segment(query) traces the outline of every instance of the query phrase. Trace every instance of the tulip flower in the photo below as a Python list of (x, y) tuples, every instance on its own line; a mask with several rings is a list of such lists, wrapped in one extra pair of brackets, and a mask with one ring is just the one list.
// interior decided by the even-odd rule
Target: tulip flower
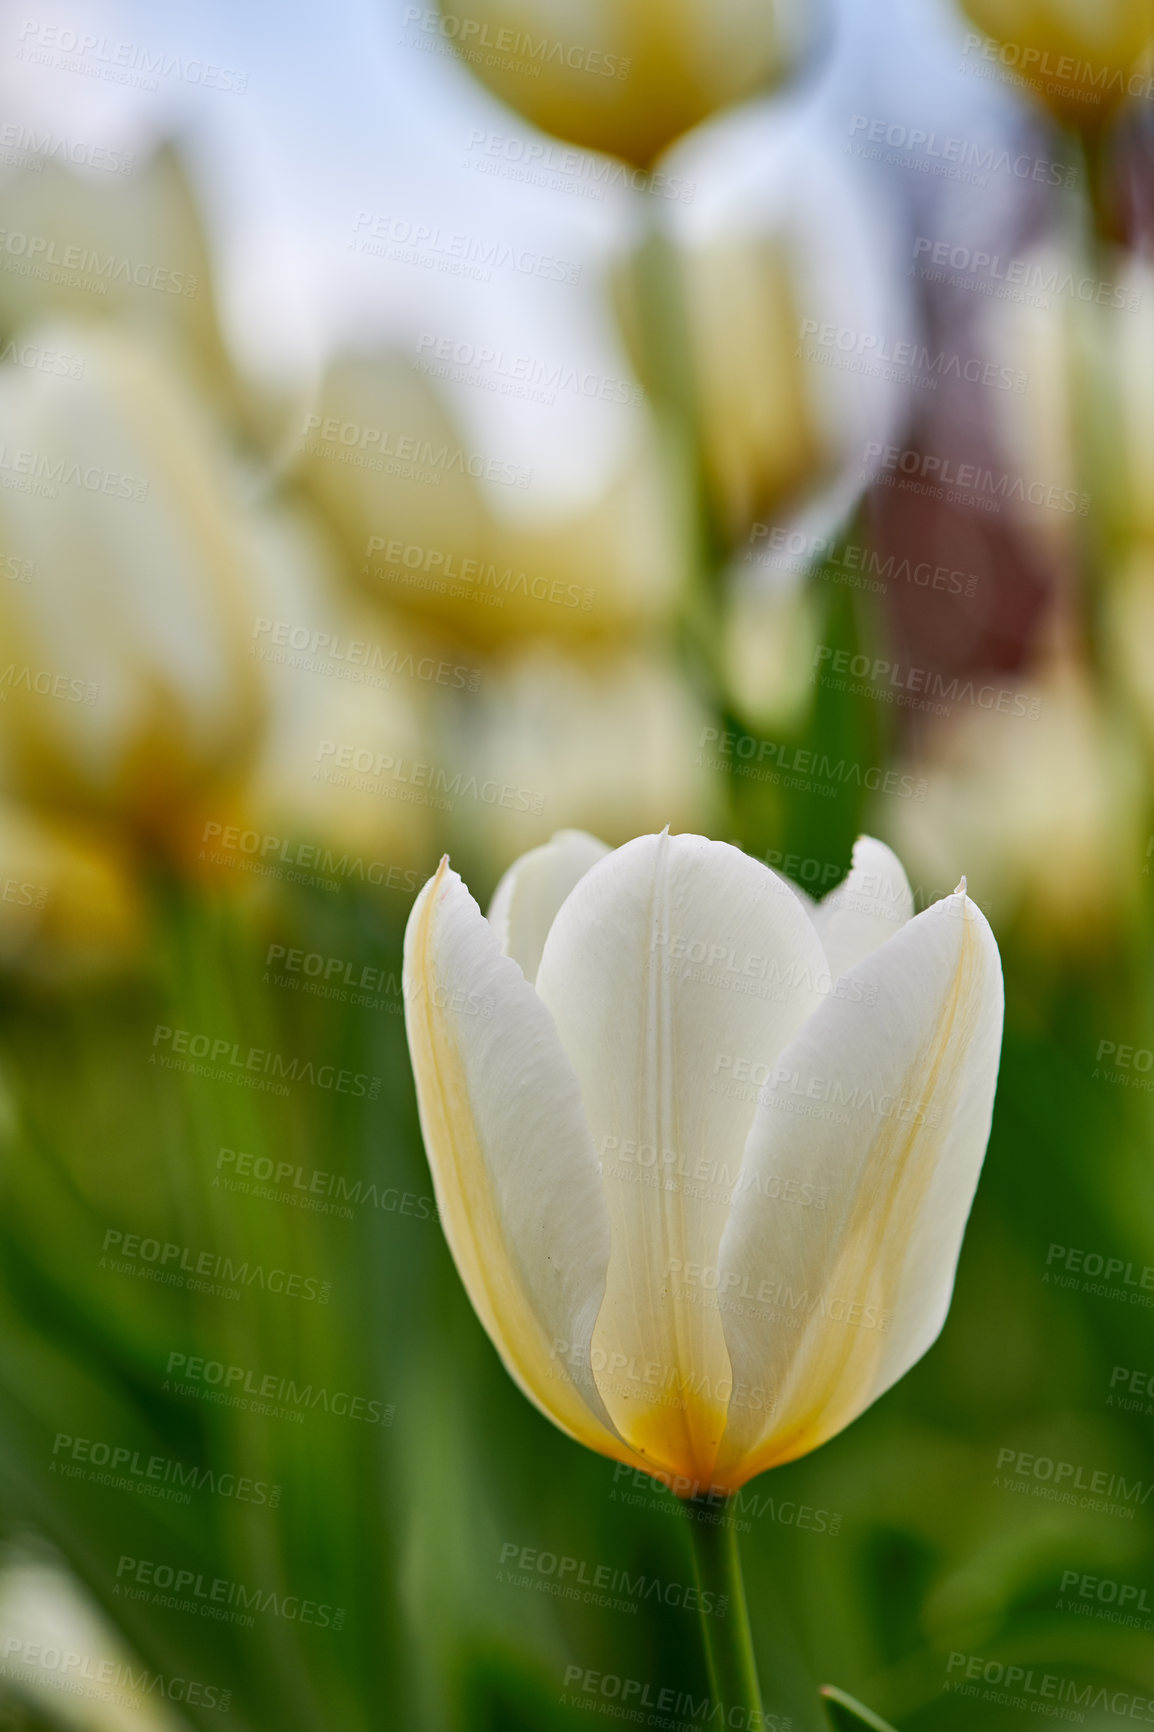
[[(1085, 668), (1068, 652), (1052, 652), (1021, 689), (1026, 716), (972, 708), (940, 720), (928, 734), (918, 756), (901, 767), (927, 784), (927, 797), (895, 815), (896, 840), (918, 875), (938, 883), (962, 850), (978, 866), (995, 920), (1013, 921), (1023, 937), (1045, 955), (1100, 956), (1134, 917), (1142, 898), (1143, 827), (1141, 801), (1142, 772), (1134, 744), (1120, 731)], [(1131, 654), (1110, 663), (1115, 694), (1128, 689), (1141, 714), (1141, 694), (1133, 675), (1149, 617), (1125, 604), (1139, 598), (1119, 586), (1111, 595), (1104, 642), (1117, 654), (1120, 631), (1128, 630)], [(1062, 873), (1045, 873), (1042, 860), (1062, 858)]]
[[(334, 360), (322, 379), (293, 454), (293, 474), (327, 521), (366, 590), (379, 602), (415, 612), (474, 641), (492, 642), (538, 635), (580, 642), (650, 625), (666, 613), (675, 598), (682, 567), (651, 423), (642, 406), (618, 404), (620, 453), (585, 500), (570, 506), (538, 501), (535, 472), (497, 456), (500, 420), (490, 417), (494, 443), (470, 438), (449, 397), (395, 354), (384, 352)], [(571, 421), (572, 404), (562, 399), (547, 443), (543, 433), (537, 463), (547, 455), (555, 472), (588, 429)], [(639, 389), (623, 378), (621, 391)]]
[(447, 1238), (474, 1307), (515, 1382), (559, 1428), (594, 1450), (662, 1477), (684, 1496), (734, 1491), (754, 1475), (809, 1452), (842, 1430), (925, 1354), (945, 1322), (963, 1232), (986, 1147), (998, 1064), (1003, 1000), (999, 953), (987, 923), (964, 887), (916, 916), (900, 862), (880, 841), (859, 839), (848, 879), (818, 906), (740, 849), (693, 835), (642, 836), (611, 852), (590, 835), (565, 831), (515, 862), (498, 887), (487, 920), (445, 859), (414, 905), (404, 946), (407, 1025), (425, 1143)]
[(63, 321), (30, 329), (28, 339), (41, 349), (83, 355), (84, 373), (77, 380), (13, 365), (0, 366), (0, 440), (9, 472), (0, 499), (0, 541), (28, 580), (0, 583), (0, 629), (7, 649), (0, 663), (0, 775), (7, 791), (44, 810), (120, 820), (153, 845), (169, 847), (189, 808), (230, 779), (257, 738), (267, 707), (258, 666), (250, 656), (254, 617), (269, 612), (265, 528), (275, 513), (252, 500), (246, 473), (181, 373), (148, 345), (132, 342), (111, 323), (83, 325)]
[[(445, 1234), (474, 1308), (523, 1393), (574, 1440), (660, 1478), (684, 1499), (733, 1492), (756, 1473), (806, 1454), (844, 1428), (915, 1363), (938, 1336), (948, 1309), (960, 1244), (986, 1147), (1000, 1050), (1003, 997), (998, 947), (964, 886), (917, 916), (901, 864), (880, 841), (859, 838), (848, 879), (818, 906), (737, 848), (693, 835), (643, 835), (612, 852), (590, 834), (568, 830), (518, 859), (498, 885), (487, 920), (446, 858), (415, 902), (404, 941), (406, 1020), (424, 1137)], [(719, 1584), (732, 1596), (732, 1617), (702, 1620), (713, 1691), (725, 1707), (760, 1713), (760, 1695), (734, 1530), (691, 1523), (698, 1585)]]
[(140, 960), (147, 929), (143, 899), (127, 853), (109, 833), (58, 819), (46, 820), (18, 804), (0, 799), (0, 969), (30, 978), (71, 983), (84, 977), (123, 969)]
[[(896, 439), (912, 393), (899, 368), (870, 362), (869, 351), (880, 344), (918, 346), (919, 319), (899, 267), (901, 217), (887, 194), (828, 144), (815, 109), (758, 104), (719, 118), (682, 141), (662, 161), (662, 171), (695, 188), (692, 201), (669, 203), (665, 216), (685, 327), (683, 346), (690, 365), (696, 439), (716, 523), (729, 546), (745, 546), (754, 522), (761, 522), (755, 549), (764, 558), (775, 550), (765, 539), (766, 525), (801, 526), (819, 538), (848, 516), (876, 466), (876, 452)], [(624, 332), (641, 377), (653, 388), (658, 383), (649, 353), (654, 320), (636, 270), (618, 285)], [(789, 545), (791, 567), (804, 570), (805, 535)]]
[(825, 22), (825, 7), (806, 7), (790, 0), (755, 6), (748, 0), (680, 0), (664, 7), (653, 0), (621, 0), (612, 8), (567, 8), (549, 0), (481, 0), (458, 16), (459, 8), (445, 6), (442, 33), (456, 41), (464, 58), (497, 95), (544, 129), (592, 149), (610, 152), (644, 168), (672, 139), (716, 111), (780, 82), (798, 67)]
[[(1154, 23), (1149, 8), (1132, 0), (964, 0), (965, 10), (991, 40), (992, 68), (1005, 68), (1007, 77), (1021, 82), (1065, 122), (1090, 131), (1130, 96), (1142, 93), (1149, 66), (1141, 66), (1154, 44)], [(967, 54), (974, 54), (973, 39), (968, 38)]]
[(561, 811), (571, 825), (594, 830), (616, 843), (669, 818), (685, 829), (709, 827), (718, 814), (717, 778), (699, 769), (700, 743), (710, 715), (690, 689), (670, 653), (655, 646), (591, 647), (582, 654), (567, 653), (547, 640), (516, 649), (487, 665), (475, 695), (458, 694), (460, 702), (440, 714), (441, 756), (484, 784), (517, 789), (517, 795), (461, 804), (459, 829), (446, 832), (501, 864), (548, 838)]
[[(0, 227), (4, 232), (7, 269), (0, 273), (0, 331), (24, 353), (29, 326), (51, 319), (115, 323), (138, 339), (144, 335), (232, 411), (248, 408), (248, 393), (235, 374), (217, 317), (210, 250), (194, 188), (179, 152), (164, 144), (146, 161), (137, 162), (132, 151), (106, 150), (103, 172), (78, 174), (52, 158), (0, 179)], [(83, 366), (84, 347), (75, 343), (40, 362), (46, 371)]]

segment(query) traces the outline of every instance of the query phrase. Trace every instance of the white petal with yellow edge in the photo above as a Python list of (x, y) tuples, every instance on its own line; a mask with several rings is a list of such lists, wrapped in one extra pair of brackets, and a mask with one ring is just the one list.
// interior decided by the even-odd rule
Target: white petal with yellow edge
[(832, 972), (841, 976), (896, 933), (913, 916), (914, 904), (906, 874), (896, 855), (884, 843), (863, 834), (854, 844), (851, 870), (846, 879), (823, 899), (813, 914), (814, 924), (822, 940)]
[(521, 855), (503, 875), (494, 892), (487, 916), (504, 954), (512, 957), (520, 966), (527, 982), (535, 981), (545, 941), (556, 914), (571, 890), (590, 868), (610, 851), (609, 846), (585, 831), (571, 829), (557, 832), (549, 841)]
[(988, 1139), (1001, 1039), (1003, 990), (998, 950), (984, 916), (959, 892), (918, 915), (852, 970), (783, 1054), (752, 1128), (720, 1259), (721, 1316), (735, 1379), (764, 1386), (773, 1402), (770, 1416), (734, 1406), (718, 1463), (717, 1482), (732, 1489), (768, 1467), (801, 1456), (841, 1430), (917, 1361), (938, 1335), (947, 1313), (961, 1241)]
[(405, 1011), (424, 1139), (446, 1237), (472, 1303), (510, 1373), (530, 1399), (570, 1436), (603, 1453), (631, 1459), (605, 1417), (590, 1369), (590, 1338), (602, 1297), (609, 1257), (609, 1221), (576, 1080), (548, 1012), (513, 960), (501, 955), (496, 937), (463, 883), (444, 860), (415, 903), (406, 933), (404, 972)]
[(770, 1064), (820, 1002), (829, 981), (823, 952), (806, 911), (788, 886), (738, 849), (696, 835), (639, 837), (602, 860), (579, 881), (559, 910), (546, 942), (536, 984), (576, 1072), (602, 1174), (613, 1238), (606, 1293), (594, 1337), (594, 1370), (606, 1406), (622, 1435), (655, 1467), (708, 1481), (730, 1398), (729, 1362), (718, 1315), (685, 1286), (685, 1271), (714, 1265), (755, 1104), (757, 1065)]

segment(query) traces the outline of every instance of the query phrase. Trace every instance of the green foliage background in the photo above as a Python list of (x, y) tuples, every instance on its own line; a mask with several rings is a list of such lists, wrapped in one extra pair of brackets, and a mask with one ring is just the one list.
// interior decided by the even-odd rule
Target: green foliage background
[[(685, 1514), (666, 1492), (643, 1489), (551, 1428), (510, 1383), (469, 1307), (432, 1214), (360, 1205), (351, 1222), (216, 1187), (216, 1151), (225, 1146), (429, 1199), (399, 1003), (369, 1011), (273, 986), (264, 961), (271, 940), (381, 968), (398, 980), (407, 898), (394, 891), (286, 892), (271, 910), (242, 912), (233, 897), (156, 882), (157, 941), (148, 975), (120, 987), (9, 996), (3, 1007), (4, 1094), (0, 1271), (0, 1515), (10, 1541), (52, 1545), (151, 1667), (233, 1690), (229, 1725), (254, 1732), (407, 1727), (417, 1732), (574, 1732), (604, 1724), (601, 1697), (564, 1687), (567, 1666), (706, 1695), (695, 1615), (644, 1599), (628, 1614), (515, 1584), (501, 1553), (510, 1543), (680, 1584), (691, 1580)], [(1062, 1608), (1061, 1575), (1073, 1570), (1154, 1589), (1150, 1504), (1123, 1520), (1004, 1489), (995, 1464), (1004, 1446), (1150, 1480), (1150, 1403), (1110, 1404), (1112, 1368), (1154, 1368), (1154, 1335), (1146, 1308), (1058, 1287), (1045, 1279), (1052, 1241), (1144, 1264), (1154, 1225), (1149, 1094), (1106, 1083), (1094, 1064), (1101, 1039), (1153, 1047), (1149, 926), (1077, 970), (1045, 961), (1012, 930), (1000, 933), (1008, 988), (1005, 1048), (991, 1144), (944, 1335), (925, 1360), (853, 1427), (810, 1457), (753, 1482), (738, 1518), (766, 1708), (807, 1730), (818, 1725), (817, 1686), (836, 1682), (908, 1732), (1017, 1727), (1022, 1711), (953, 1692), (958, 1653), (1154, 1696), (1154, 1647), (1147, 1634)], [(332, 1281), (327, 1306), (249, 1288), (240, 1304), (114, 1273), (100, 1264), (110, 1226)], [(196, 1491), (187, 1507), (59, 1474), (52, 1447), (59, 1432), (234, 1471), (284, 1488), (276, 1510)], [(339, 1632), (263, 1615), (247, 1630), (117, 1593), (117, 1563), (126, 1555), (304, 1596), (346, 1609)], [(285, 1099), (157, 1066), (152, 1060), (158, 1023), (380, 1077), (375, 1100), (297, 1083)], [(180, 1395), (166, 1369), (170, 1353), (197, 1355), (376, 1399), (394, 1411), (387, 1427), (311, 1411), (301, 1425)], [(853, 835), (877, 820), (854, 788), (821, 803), (732, 777), (730, 833), (756, 854), (771, 846), (846, 865)], [(887, 762), (874, 704), (822, 694), (799, 742)], [(841, 1516), (837, 1533), (801, 1530), (788, 1513), (800, 1504)], [(839, 602), (829, 641), (854, 644), (855, 614)], [(7, 1725), (43, 1726), (42, 1715), (13, 1692)], [(190, 1707), (188, 1721), (209, 1728), (222, 1716)]]

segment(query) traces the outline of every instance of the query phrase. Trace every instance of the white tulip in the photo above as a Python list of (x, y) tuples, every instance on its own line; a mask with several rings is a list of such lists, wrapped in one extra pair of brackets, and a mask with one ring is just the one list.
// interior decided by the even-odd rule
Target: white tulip
[[(733, 547), (748, 545), (755, 571), (803, 571), (815, 549), (851, 512), (876, 471), (879, 453), (898, 437), (917, 392), (905, 376), (913, 371), (870, 358), (872, 347), (915, 353), (921, 342), (919, 315), (900, 267), (903, 220), (894, 200), (830, 142), (823, 108), (812, 103), (755, 104), (720, 117), (683, 140), (663, 159), (662, 169), (696, 187), (693, 200), (669, 204), (667, 220), (682, 265), (684, 298), (704, 466), (720, 522)], [(786, 530), (786, 558), (765, 529)], [(809, 543), (809, 553), (799, 560), (795, 547)], [(763, 533), (749, 542), (755, 521)]]
[(925, 1354), (946, 1318), (960, 1246), (988, 1138), (1000, 1047), (1003, 995), (997, 944), (964, 887), (916, 916), (902, 865), (881, 842), (860, 838), (849, 878), (819, 906), (736, 848), (693, 835), (642, 836), (613, 852), (583, 833), (565, 832), (519, 859), (499, 885), (488, 921), (446, 860), (416, 901), (405, 938), (405, 1009), (423, 1131), (447, 1238), (474, 1307), (514, 1380), (563, 1431), (601, 1453), (663, 1477), (682, 1495), (735, 1490), (756, 1473), (809, 1452), (850, 1423)]
[(260, 683), (247, 656), (254, 614), (261, 612), (256, 509), (245, 499), (244, 478), (199, 399), (160, 355), (113, 328), (62, 324), (39, 327), (30, 335), (44, 350), (84, 354), (82, 380), (0, 366), (0, 543), (29, 566), (30, 582), (0, 584), (0, 632), (3, 636), (0, 772), (8, 790), (39, 806), (117, 815), (151, 836), (170, 835), (198, 791), (230, 770), (255, 736), (264, 711)]

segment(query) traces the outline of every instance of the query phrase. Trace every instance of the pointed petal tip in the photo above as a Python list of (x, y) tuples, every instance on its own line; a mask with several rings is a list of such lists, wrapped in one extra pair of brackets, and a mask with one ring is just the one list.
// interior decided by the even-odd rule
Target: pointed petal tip
[(960, 880), (953, 893), (955, 895), (967, 896), (967, 877), (963, 875)]

